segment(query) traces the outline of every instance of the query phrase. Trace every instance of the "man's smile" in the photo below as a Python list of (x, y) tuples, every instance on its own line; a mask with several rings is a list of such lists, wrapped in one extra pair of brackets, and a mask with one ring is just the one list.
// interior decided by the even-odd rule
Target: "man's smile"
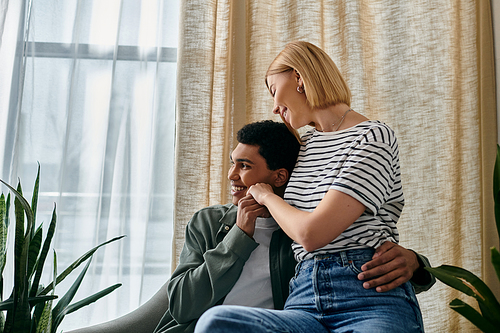
[(234, 192), (244, 191), (247, 188), (244, 186), (232, 185), (231, 187), (231, 191)]

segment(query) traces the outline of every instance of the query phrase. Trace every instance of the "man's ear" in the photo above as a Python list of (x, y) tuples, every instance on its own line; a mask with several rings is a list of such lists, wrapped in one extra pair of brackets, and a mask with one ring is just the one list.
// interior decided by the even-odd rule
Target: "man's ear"
[(275, 177), (274, 186), (277, 188), (281, 187), (286, 184), (290, 176), (288, 170), (284, 168), (280, 168), (280, 169), (275, 170)]

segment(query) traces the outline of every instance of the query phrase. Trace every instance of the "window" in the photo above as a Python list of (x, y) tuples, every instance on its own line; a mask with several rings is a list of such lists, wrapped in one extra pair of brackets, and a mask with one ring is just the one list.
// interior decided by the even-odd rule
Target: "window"
[[(66, 330), (115, 318), (132, 310), (149, 299), (166, 281), (170, 274), (173, 193), (176, 69), (179, 0), (109, 0), (77, 1), (38, 0), (26, 2), (29, 31), (24, 74), (20, 76), (21, 109), (19, 114), (16, 99), (10, 102), (7, 141), (13, 143), (5, 147), (3, 164), (12, 179), (20, 178), (26, 196), (30, 199), (38, 161), (42, 167), (37, 221), (48, 227), (54, 202), (57, 203), (58, 224), (53, 246), (57, 253), (59, 272), (95, 245), (119, 235), (128, 235), (124, 239), (105, 246), (97, 252), (76, 298), (80, 299), (117, 282), (124, 283), (121, 288), (97, 302), (66, 317), (59, 329)], [(55, 290), (63, 293), (76, 277), (74, 273)], [(51, 260), (47, 260), (45, 284), (50, 280)], [(5, 290), (11, 290), (7, 280)]]

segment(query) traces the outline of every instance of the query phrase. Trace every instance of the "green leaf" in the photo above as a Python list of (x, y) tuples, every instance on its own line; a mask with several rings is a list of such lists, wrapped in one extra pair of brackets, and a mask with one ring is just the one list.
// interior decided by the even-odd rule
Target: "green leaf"
[[(8, 229), (6, 225), (6, 204), (4, 194), (3, 196), (3, 192), (0, 197), (0, 275), (3, 281), (3, 271), (6, 263), (7, 243), (7, 231)], [(0, 285), (0, 300), (3, 299), (3, 285)]]
[[(30, 308), (27, 295), (26, 289), (20, 287), (20, 291), (18, 295), (15, 295), (13, 313), (12, 332), (21, 333), (30, 333), (31, 317)], [(23, 282), (23, 286), (28, 285), (27, 276), (22, 277)]]
[(500, 238), (500, 145), (497, 144), (497, 149), (496, 160), (494, 168), (493, 181), (493, 187), (494, 205), (495, 217), (497, 229), (497, 232)]
[(37, 295), (38, 288), (43, 271), (43, 268), (50, 246), (52, 240), (55, 232), (57, 218), (56, 211), (56, 205), (54, 205), (51, 222), (43, 245), (42, 250), (38, 259), (36, 266), (36, 270), (31, 289), (30, 296), (33, 297)]
[(491, 318), (500, 318), (500, 305), (494, 295), (486, 284), (474, 274), (462, 268), (453, 266), (443, 265), (436, 268), (425, 268), (441, 281), (446, 284), (475, 298), (480, 304), (480, 307), (482, 302), (487, 309), (486, 314), (483, 310), (483, 315), (489, 319)]
[(494, 247), (493, 247), (489, 250), (491, 250), (491, 260), (498, 278), (500, 282), (500, 254), (498, 250)]
[(10, 201), (10, 193), (8, 193), (6, 201), (6, 208), (5, 219), (5, 223), (8, 229), (9, 225), (10, 218), (9, 216), (11, 199)]
[(53, 314), (54, 321), (53, 326), (53, 331), (55, 331), (66, 315), (70, 314), (82, 308), (93, 303), (103, 297), (109, 294), (118, 288), (122, 285), (118, 283), (102, 290), (82, 300), (69, 305), (64, 308), (60, 309), (57, 315)]
[(32, 224), (31, 228), (34, 229), (35, 227), (36, 216), (38, 199), (39, 188), (40, 172), (40, 164), (38, 163), (37, 177), (36, 178), (32, 197), (32, 201), (31, 208), (33, 217)]
[(7, 246), (6, 247), (7, 242), (6, 233), (6, 215), (5, 217), (6, 211), (6, 206), (4, 194), (2, 193), (0, 196), (0, 254), (5, 254)]
[(29, 332), (30, 327), (29, 325), (31, 318), (27, 292), (28, 284), (28, 280), (26, 275), (27, 265), (27, 246), (24, 231), (24, 218), (22, 201), (23, 199), (21, 186), (19, 183), (18, 187), (18, 191), (14, 191), (20, 196), (15, 201), (15, 212), (16, 218), (15, 233), (14, 256), (14, 286), (12, 294), (13, 300), (14, 302), (12, 311), (7, 313), (7, 317), (6, 324), (9, 330), (11, 329), (15, 332)]
[[(53, 303), (54, 302), (50, 301), (45, 304), (45, 306), (39, 318), (38, 324), (36, 329), (36, 333), (51, 333), (52, 331), (52, 318), (53, 320), (52, 313), (52, 305)], [(53, 269), (53, 276), (56, 277), (57, 275), (57, 256), (55, 251), (54, 250)], [(55, 285), (53, 288), (53, 294), (55, 290)]]
[[(16, 196), (15, 200), (14, 201), (14, 210), (16, 222), (16, 227), (17, 227), (21, 226), (23, 230), (23, 237), (24, 235), (24, 211), (25, 207), (24, 206), (19, 198), (23, 198), (24, 199), (22, 195), (22, 190), (21, 185), (19, 182), (18, 187), (16, 193), (19, 193), (20, 197)], [(31, 210), (30, 207), (29, 210)]]
[(53, 322), (52, 331), (56, 331), (59, 325), (64, 317), (64, 310), (72, 300), (81, 284), (82, 281), (86, 273), (91, 262), (89, 259), (87, 263), (73, 284), (66, 293), (57, 303), (52, 312)]
[[(27, 255), (25, 258), (23, 255), (23, 251), (25, 243), (24, 220), (24, 210), (20, 200), (17, 197), (14, 202), (15, 214), (16, 222), (15, 227), (14, 262), (14, 290), (15, 294), (19, 294), (20, 292), (19, 288), (23, 285), (22, 278), (26, 275), (27, 265)], [(15, 193), (22, 193), (21, 185), (18, 183), (18, 191)]]
[[(47, 318), (43, 318), (43, 317), (50, 316), (50, 323), (47, 322), (45, 327), (49, 328), (48, 332), (51, 332), (50, 331), (52, 327), (52, 307), (53, 303), (51, 301), (48, 307), (44, 306), (42, 307), (38, 306), (34, 308), (33, 315), (33, 321), (35, 324), (39, 322), (47, 320)], [(57, 254), (55, 250), (53, 252), (53, 277), (57, 277)], [(54, 285), (52, 290), (52, 294), (54, 297), (55, 289), (55, 285)], [(32, 332), (34, 329), (37, 333), (38, 331), (38, 325), (36, 328), (32, 327)], [(47, 312), (50, 307), (50, 315), (47, 314)], [(53, 279), (53, 284), (55, 284), (55, 279)]]
[[(56, 295), (46, 295), (42, 296), (30, 297), (28, 299), (28, 303), (29, 303), (31, 307), (33, 307), (38, 304), (52, 300), (56, 299), (59, 297)], [(14, 304), (14, 300), (11, 298), (7, 299), (7, 300), (0, 302), (0, 311), (8, 310), (12, 309)]]
[(94, 294), (81, 300), (81, 301), (71, 304), (66, 308), (65, 313), (66, 315), (76, 311), (83, 307), (84, 307), (93, 303), (103, 297), (109, 294), (118, 288), (122, 286), (122, 284), (121, 283), (117, 283)]
[(29, 226), (33, 225), (34, 217), (33, 219), (33, 214), (30, 206), (26, 199), (23, 197), (20, 185), (19, 183), (18, 189), (19, 187), (19, 192), (10, 185), (4, 181), (0, 179), (0, 182), (7, 186), (20, 202), (25, 211), (28, 222), (28, 226)]
[(28, 266), (27, 273), (29, 278), (31, 278), (33, 273), (40, 250), (41, 245), (42, 241), (42, 233), (43, 235), (42, 225), (40, 225), (34, 234), (34, 236), (31, 240), (29, 247), (28, 258)]
[(0, 312), (0, 332), (5, 332), (4, 327), (5, 329), (5, 316), (3, 312)]
[(488, 333), (497, 333), (498, 331), (494, 324), (491, 323), (472, 307), (469, 305), (458, 299), (454, 299), (448, 306), (466, 318), (483, 332)]
[[(102, 243), (87, 252), (75, 261), (58, 276), (56, 284), (58, 284), (63, 280), (75, 269), (82, 263), (86, 261), (88, 259), (101, 247), (105, 245), (118, 240), (126, 236), (122, 235)], [(46, 294), (52, 289), (52, 285), (50, 285), (40, 292), (40, 295), (44, 295)]]
[(48, 301), (45, 305), (41, 315), (39, 319), (38, 324), (36, 328), (36, 333), (51, 333), (52, 321), (52, 301)]

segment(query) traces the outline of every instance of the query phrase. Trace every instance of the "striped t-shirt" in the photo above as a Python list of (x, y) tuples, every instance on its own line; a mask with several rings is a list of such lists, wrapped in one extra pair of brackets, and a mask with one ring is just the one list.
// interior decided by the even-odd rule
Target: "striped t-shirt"
[(404, 205), (404, 199), (401, 182), (397, 139), (392, 129), (380, 121), (366, 121), (348, 129), (334, 132), (320, 132), (313, 129), (304, 134), (297, 162), (287, 186), (284, 198), (289, 204), (301, 210), (312, 212), (330, 188), (347, 194), (361, 202), (366, 208), (363, 214), (339, 236), (327, 245), (312, 252), (308, 252), (300, 245), (294, 242), (291, 246), (298, 261), (311, 258), (317, 254), (331, 253), (349, 249), (372, 247), (376, 248), (386, 241), (398, 242), (399, 238), (396, 225)]

